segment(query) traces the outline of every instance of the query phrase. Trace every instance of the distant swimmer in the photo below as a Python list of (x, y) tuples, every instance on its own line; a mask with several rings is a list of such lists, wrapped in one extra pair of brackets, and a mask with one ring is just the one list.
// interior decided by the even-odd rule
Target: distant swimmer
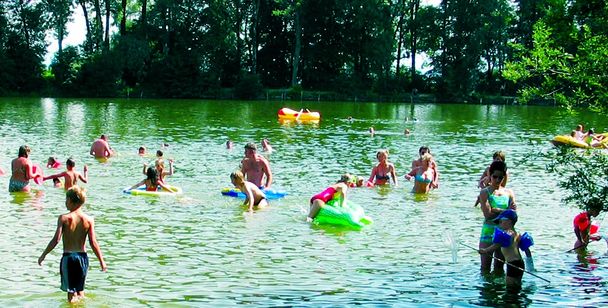
[(60, 167), (61, 165), (61, 164), (57, 159), (57, 158), (52, 156), (48, 158), (46, 167), (49, 168), (56, 169)]
[(144, 146), (140, 146), (142, 147), (139, 147), (138, 151), (138, 155), (143, 156), (146, 154), (146, 148)]
[(273, 151), (273, 149), (271, 145), (270, 144), (269, 140), (266, 138), (265, 138), (261, 141), (262, 147), (264, 151), (269, 153)]
[[(273, 179), (272, 174), (268, 160), (259, 154), (256, 153), (257, 149), (256, 145), (253, 143), (247, 143), (245, 146), (245, 156), (241, 162), (241, 172), (246, 176), (246, 180), (253, 183), (259, 187), (270, 188)], [(261, 184), (265, 176), (266, 180), (264, 184)]]
[(113, 155), (113, 153), (109, 145), (108, 141), (108, 137), (104, 134), (102, 134), (99, 139), (96, 140), (92, 145), (90, 151), (90, 155), (94, 156), (96, 158), (108, 158)]
[(233, 142), (231, 140), (227, 140), (225, 144), (226, 145), (226, 149), (227, 149), (231, 150), (234, 146)]

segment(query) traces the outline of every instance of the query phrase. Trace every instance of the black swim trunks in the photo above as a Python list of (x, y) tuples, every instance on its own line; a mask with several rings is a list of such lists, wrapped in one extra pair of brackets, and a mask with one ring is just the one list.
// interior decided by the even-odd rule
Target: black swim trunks
[[(515, 278), (520, 279), (522, 279), (524, 273), (525, 265), (523, 260), (519, 259), (519, 260), (508, 261), (507, 267), (506, 276)], [(518, 268), (515, 267), (520, 267)]]

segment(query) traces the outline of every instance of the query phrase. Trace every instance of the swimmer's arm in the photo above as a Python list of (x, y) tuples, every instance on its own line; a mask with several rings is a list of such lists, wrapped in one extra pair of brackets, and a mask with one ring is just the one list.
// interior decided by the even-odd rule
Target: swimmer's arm
[(517, 210), (517, 205), (515, 201), (514, 193), (513, 192), (509, 190), (509, 198), (510, 196), (509, 205), (509, 209), (516, 210)]
[(173, 165), (173, 161), (171, 158), (169, 161), (169, 170), (168, 172), (164, 172), (164, 175), (173, 175), (174, 171)]
[(244, 185), (244, 191), (243, 191), (246, 195), (246, 199), (244, 203), (244, 205), (247, 205), (248, 207), (248, 211), (253, 211), (254, 201), (255, 201), (252, 189), (250, 188), (246, 185)]
[(159, 180), (157, 184), (160, 186), (160, 187), (168, 192), (172, 193), (176, 193), (174, 191), (160, 181)]
[(85, 183), (88, 183), (88, 167), (86, 164), (83, 168), (83, 172), (84, 176), (79, 173), (78, 176), (81, 181)]
[[(43, 177), (43, 181), (44, 181), (57, 178), (64, 177), (66, 176), (66, 172), (62, 172), (54, 175), (51, 175), (47, 177)], [(86, 181), (85, 182), (86, 184)]]
[(374, 183), (374, 181), (377, 171), (377, 166), (374, 166), (372, 170), (371, 174), (368, 180), (368, 182)]
[(412, 177), (416, 174), (418, 167), (416, 167), (412, 169), (409, 173), (405, 175), (405, 179), (409, 181), (410, 181)]
[(96, 235), (94, 229), (94, 221), (92, 217), (90, 221), (90, 226), (88, 232), (89, 243), (91, 247), (98, 259), (100, 263), (101, 269), (103, 271), (107, 271), (107, 267), (104, 260), (103, 256), (98, 243), (96, 239)]
[(144, 163), (143, 166), (143, 174), (146, 175), (147, 175), (147, 163)]
[(398, 184), (398, 182), (396, 172), (394, 165), (391, 164), (390, 167), (390, 173), (393, 181), (396, 187)]
[(481, 248), (477, 251), (481, 254), (484, 254), (491, 253), (500, 248), (500, 244), (495, 243), (490, 246), (486, 248)]
[(263, 161), (264, 168), (264, 172), (266, 175), (266, 183), (265, 188), (270, 188), (271, 185), (273, 180), (272, 173), (268, 162), (265, 158)]
[(487, 190), (482, 190), (479, 195), (480, 206), (485, 219), (493, 218), (492, 212), (492, 208), (490, 206), (488, 202), (488, 197)]
[(145, 180), (143, 180), (138, 183), (132, 186), (130, 189), (135, 189), (139, 187), (140, 186), (145, 184)]
[(61, 239), (62, 233), (63, 221), (62, 216), (59, 216), (57, 223), (57, 227), (54, 235), (41, 255), (38, 259), (38, 264), (41, 265), (45, 258), (48, 253), (54, 249)]

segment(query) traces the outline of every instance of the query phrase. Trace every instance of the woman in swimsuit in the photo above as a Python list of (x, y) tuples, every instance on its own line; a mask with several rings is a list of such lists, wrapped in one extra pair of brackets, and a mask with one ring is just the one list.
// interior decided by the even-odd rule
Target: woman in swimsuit
[(381, 150), (377, 152), (376, 156), (379, 162), (372, 170), (370, 177), (367, 181), (376, 185), (381, 185), (390, 184), (390, 180), (392, 179), (394, 184), (397, 185), (397, 178), (394, 165), (388, 162), (388, 150)]
[(19, 147), (18, 158), (12, 160), (11, 164), (11, 168), (12, 172), (11, 177), (9, 181), (9, 192), (30, 191), (29, 180), (39, 175), (38, 173), (34, 173), (32, 164), (29, 158), (30, 148), (26, 145)]
[(161, 181), (157, 172), (155, 168), (149, 167), (146, 174), (147, 178), (138, 183), (132, 186), (130, 189), (135, 189), (142, 185), (145, 185), (147, 191), (158, 191), (159, 187), (168, 192), (172, 193), (175, 192), (168, 187)]
[(328, 187), (323, 191), (313, 196), (310, 200), (310, 210), (306, 221), (312, 221), (316, 217), (320, 210), (322, 208), (331, 200), (338, 200), (340, 206), (343, 206), (346, 201), (346, 193), (348, 189), (348, 183), (351, 182), (351, 174), (344, 174), (336, 183)]
[[(479, 198), (482, 212), (484, 216), (484, 222), (482, 227), (479, 245), (480, 250), (486, 248), (492, 245), (494, 230), (498, 224), (492, 220), (508, 209), (516, 210), (516, 206), (513, 192), (507, 189), (502, 186), (503, 181), (507, 173), (507, 167), (505, 162), (501, 161), (495, 161), (490, 165), (489, 172), (491, 177), (489, 186), (480, 191)], [(492, 258), (492, 254), (485, 254), (481, 256), (481, 269), (482, 273), (489, 273), (491, 269)], [(498, 274), (504, 273), (503, 262), (494, 260), (494, 272)], [(493, 255), (499, 259), (504, 260), (500, 250), (496, 250)]]
[(429, 192), (432, 187), (433, 189), (432, 182), (435, 177), (436, 173), (434, 169), (431, 166), (433, 159), (431, 154), (427, 153), (421, 156), (422, 165), (414, 168), (407, 174), (405, 175), (405, 179), (410, 181), (413, 176), (415, 181), (413, 191), (415, 193), (425, 194)]
[[(416, 168), (417, 167), (421, 167), (423, 163), (422, 158), (423, 155), (427, 153), (432, 155), (430, 150), (429, 147), (425, 146), (421, 146), (419, 149), (419, 159), (413, 160), (412, 163), (412, 170)], [(438, 188), (439, 186), (439, 174), (437, 170), (437, 164), (433, 158), (430, 163), (430, 168), (432, 168), (434, 172), (434, 176), (432, 181), (431, 184), (431, 188)]]

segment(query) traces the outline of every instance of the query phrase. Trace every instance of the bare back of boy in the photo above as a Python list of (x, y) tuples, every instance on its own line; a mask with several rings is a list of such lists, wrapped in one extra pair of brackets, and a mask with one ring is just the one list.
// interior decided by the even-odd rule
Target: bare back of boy
[(63, 248), (64, 252), (85, 252), (85, 243), (93, 220), (87, 215), (79, 211), (75, 211), (60, 216), (60, 222), (62, 226), (62, 232)]
[[(252, 194), (253, 198), (253, 205), (257, 207), (264, 207), (268, 205), (267, 201), (266, 200), (266, 196), (263, 191), (262, 191), (253, 183), (249, 182), (245, 182), (246, 190), (250, 190)], [(249, 196), (250, 195), (246, 194), (247, 198), (245, 201), (246, 204), (249, 203)]]

